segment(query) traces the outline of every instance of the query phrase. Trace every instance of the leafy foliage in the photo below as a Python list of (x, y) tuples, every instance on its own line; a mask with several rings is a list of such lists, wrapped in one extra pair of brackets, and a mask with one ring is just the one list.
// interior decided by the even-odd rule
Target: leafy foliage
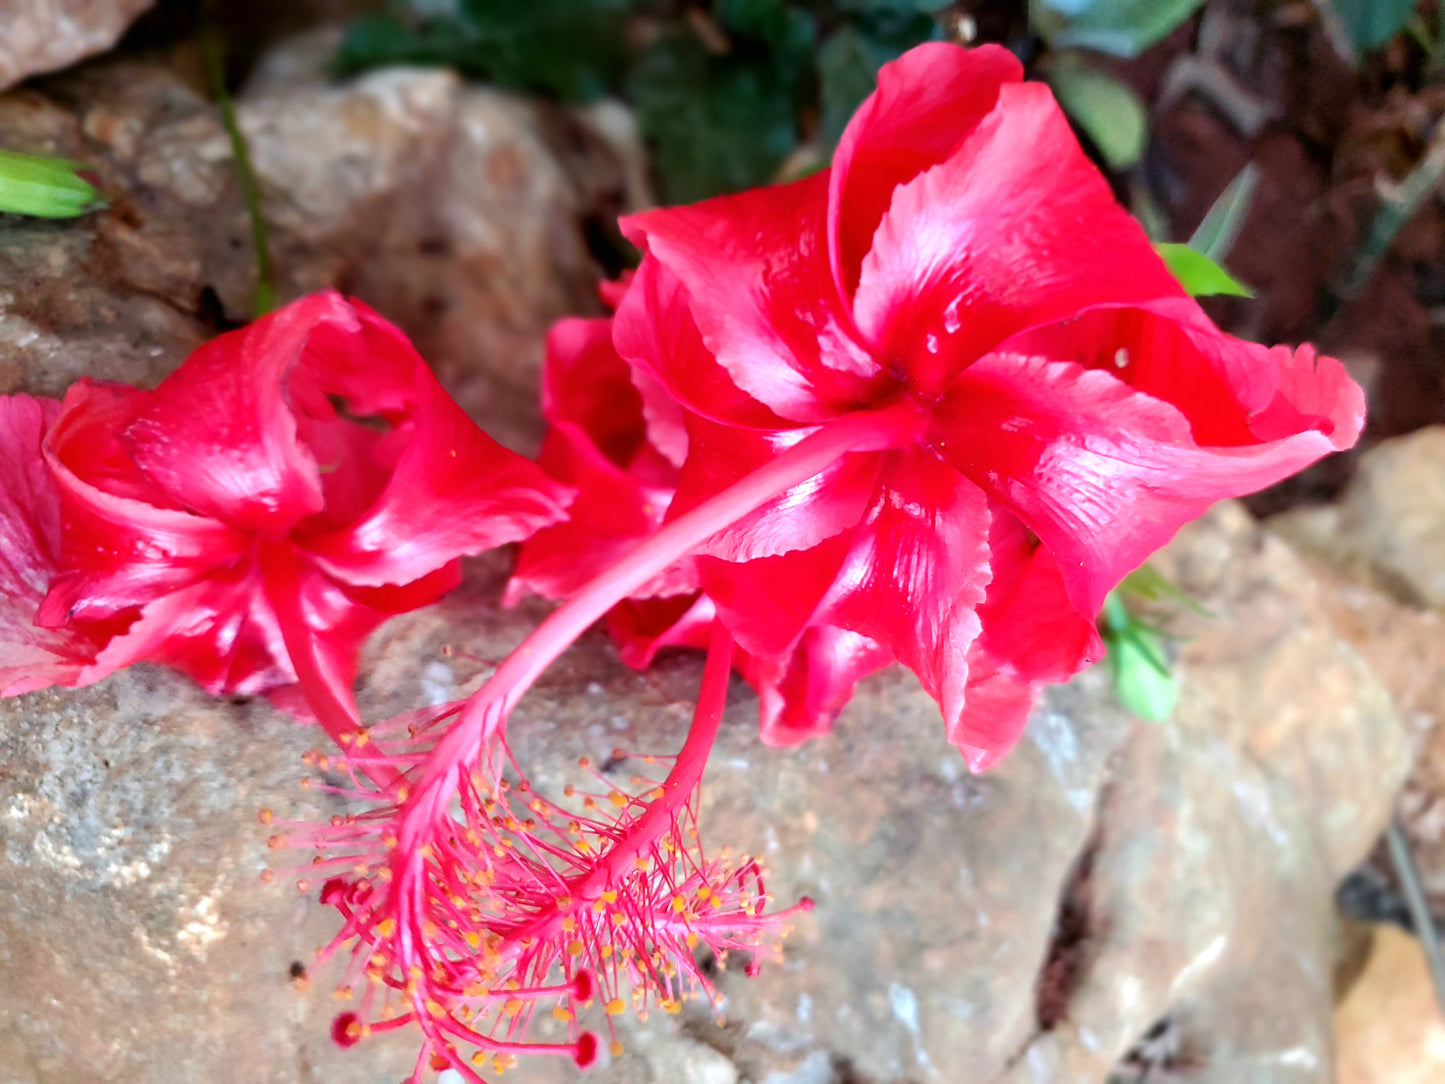
[(1329, 0), (1345, 32), (1358, 52), (1363, 52), (1383, 45), (1404, 28), (1413, 13), (1416, 0)]
[(1118, 699), (1127, 710), (1141, 718), (1163, 723), (1171, 714), (1178, 700), (1179, 684), (1171, 669), (1159, 633), (1136, 618), (1125, 604), (1119, 590), (1107, 597), (1099, 622), (1100, 633), (1106, 645), (1108, 663)]
[[(1201, 5), (1202, 0), (1030, 0), (1030, 15), (1034, 28), (1055, 47), (1081, 47), (1124, 57), (1133, 57), (1171, 33)], [(1373, 0), (1359, 0), (1366, 5)]]
[(395, 0), (387, 14), (361, 19), (350, 28), (336, 59), (337, 70), (348, 73), (392, 63), (445, 65), (508, 88), (548, 94), (565, 101), (583, 102), (616, 93), (629, 100), (653, 149), (666, 200), (688, 201), (771, 182), (798, 147), (811, 143), (822, 156), (830, 153), (853, 111), (874, 86), (878, 68), (915, 44), (940, 36), (935, 13), (947, 0), (712, 0), (707, 4), (676, 0)]

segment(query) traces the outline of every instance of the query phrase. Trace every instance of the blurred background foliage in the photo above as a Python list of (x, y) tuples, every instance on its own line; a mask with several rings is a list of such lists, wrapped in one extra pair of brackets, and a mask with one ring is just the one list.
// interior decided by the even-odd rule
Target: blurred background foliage
[[(449, 66), (480, 80), (577, 104), (617, 96), (631, 105), (653, 152), (661, 197), (668, 202), (686, 202), (804, 173), (826, 162), (853, 111), (872, 89), (879, 66), (926, 40), (973, 41), (978, 28), (967, 4), (926, 0), (392, 0), (385, 12), (353, 24), (335, 60), (342, 74), (398, 62)], [(1134, 89), (1107, 69), (1109, 58), (1132, 58), (1169, 35), (1200, 8), (1199, 0), (1019, 0), (1008, 43), (1046, 78), (1105, 166), (1122, 171), (1138, 162), (1148, 139), (1147, 109)], [(1413, 0), (1329, 0), (1325, 10), (1335, 33), (1360, 52), (1377, 47), (1405, 28), (1413, 16)], [(1433, 26), (1413, 29), (1436, 40)]]

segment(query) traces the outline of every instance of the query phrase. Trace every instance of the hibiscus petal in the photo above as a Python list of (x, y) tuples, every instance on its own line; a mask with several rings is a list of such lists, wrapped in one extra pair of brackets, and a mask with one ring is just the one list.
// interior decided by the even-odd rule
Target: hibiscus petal
[(824, 610), (834, 589), (842, 563), (854, 544), (852, 531), (828, 539), (811, 548), (739, 562), (699, 556), (697, 565), (702, 586), (742, 652), (765, 658), (785, 659), (791, 656), (808, 627), (828, 623)]
[(960, 750), (971, 771), (978, 773), (992, 768), (1014, 747), (1023, 735), (1030, 715), (1043, 688), (1042, 684), (1022, 681), (1007, 672), (991, 668), (993, 661), (985, 653), (971, 652), (968, 660), (969, 672), (966, 690), (967, 708), (947, 730), (948, 740)]
[(353, 413), (388, 418), (411, 435), (382, 494), (355, 524), (306, 540), (318, 564), (338, 580), (365, 586), (406, 583), (435, 571), (457, 558), (525, 538), (539, 528), (562, 519), (571, 494), (531, 462), (497, 444), (481, 430), (447, 394), (401, 332), (360, 303), (351, 302), (359, 323), (355, 330), (329, 325), (316, 327), (298, 364), (297, 379), (344, 395)]
[(1022, 80), (1022, 65), (1010, 52), (994, 44), (968, 50), (946, 43), (926, 43), (879, 69), (877, 88), (859, 108), (845, 130), (834, 156), (829, 195), (828, 230), (832, 267), (841, 296), (850, 297), (857, 285), (861, 264), (896, 187), (946, 159), (995, 105), (1001, 86)]
[(617, 353), (633, 367), (633, 381), (641, 394), (651, 442), (673, 463), (680, 466), (687, 452), (685, 410), (725, 424), (747, 427), (780, 428), (788, 424), (741, 389), (704, 344), (680, 282), (653, 257), (645, 257), (613, 319), (613, 339)]
[(74, 622), (103, 622), (135, 616), (130, 611), (234, 563), (249, 549), (249, 537), (211, 518), (175, 508), (169, 497), (128, 463), (119, 434), (147, 403), (148, 392), (82, 380), (71, 386), (44, 441), (44, 455), (61, 501), (64, 543), (63, 565), (36, 617), (40, 623), (55, 629)]
[(18, 395), (0, 397), (0, 695), (14, 695), (53, 685), (78, 685), (82, 669), (92, 661), (100, 644), (75, 628), (48, 629), (35, 625), (36, 612), (57, 570), (61, 520), (59, 498), (44, 463), (41, 447), (45, 432), (61, 409), (58, 401)]
[[(883, 456), (873, 452), (845, 454), (817, 474), (719, 530), (695, 551), (734, 561), (746, 561), (810, 548), (858, 524), (873, 498)], [(673, 519), (753, 472), (805, 438), (810, 430), (761, 431), (722, 426), (694, 415), (689, 418), (690, 452), (682, 470), (669, 515)]]
[[(791, 184), (767, 187), (680, 208), (653, 211), (622, 220), (623, 233), (666, 268), (682, 286), (704, 342), (738, 387), (784, 418), (801, 423), (819, 422), (868, 401), (883, 376), (877, 362), (857, 339), (831, 275), (826, 231), (828, 174), (824, 172)], [(618, 313), (619, 321), (641, 298), (635, 282)], [(619, 350), (630, 359), (629, 346), (619, 337)]]
[(808, 628), (792, 654), (781, 657), (756, 657), (740, 651), (734, 665), (759, 694), (761, 738), (766, 745), (787, 748), (830, 731), (838, 714), (848, 703), (859, 680), (893, 662), (892, 654), (880, 644), (857, 633), (834, 626)]
[(606, 618), (607, 627), (624, 664), (639, 670), (649, 667), (659, 651), (670, 647), (707, 648), (716, 613), (715, 608), (706, 594), (696, 592), (663, 598), (627, 599), (612, 608)]
[[(1084, 614), (1097, 613), (1108, 590), (1217, 500), (1255, 491), (1352, 442), (1356, 431), (1327, 421), (1252, 446), (1200, 447), (1193, 441), (1188, 420), (1173, 406), (1132, 389), (1107, 372), (1036, 357), (993, 354), (970, 367), (951, 386), (934, 422), (933, 443), (946, 459), (1019, 517), (1054, 555), (1074, 606)], [(1321, 366), (1321, 380), (1333, 387), (1333, 368)]]
[(240, 330), (225, 334), (200, 347), (152, 393), (124, 435), (132, 457), (158, 486), (189, 509), (246, 530), (283, 532), (324, 506), (318, 463), (298, 439), (297, 424), (286, 398), (288, 375), (304, 356), (310, 339), (322, 326), (356, 332), (357, 318), (339, 294), (327, 292), (308, 296)]
[(1092, 618), (1075, 609), (1052, 554), (1006, 509), (991, 503), (989, 538), (991, 578), (984, 602), (977, 608), (982, 630), (969, 649), (965, 709), (947, 735), (960, 748), (972, 771), (984, 771), (998, 762), (1020, 739), (1037, 698), (1045, 683), (1064, 681), (1102, 656), (1103, 648)]
[(1083, 153), (1046, 86), (1013, 83), (1000, 88), (997, 105), (951, 158), (897, 189), (864, 262), (853, 308), (859, 330), (881, 356), (898, 359), (908, 372), (913, 390), (926, 395), (940, 392), (958, 371), (1008, 338), (1031, 327), (1063, 319), (1092, 304), (1133, 303), (1183, 295), (1138, 224), (1115, 201), (1107, 183)]
[[(563, 522), (541, 529), (521, 546), (515, 573), (507, 588), (506, 601), (512, 605), (528, 590), (550, 598), (566, 598), (661, 526), (676, 484), (677, 469), (650, 445), (641, 396), (631, 380), (631, 369), (612, 348), (610, 320), (563, 320), (550, 331), (543, 383), (543, 411), (551, 425), (537, 462), (553, 478), (578, 492)], [(633, 595), (670, 594), (696, 590), (696, 578), (689, 562), (683, 561)]]
[(941, 707), (946, 728), (952, 730), (964, 708), (968, 650), (981, 628), (976, 612), (991, 576), (988, 558), (989, 511), (983, 492), (929, 450), (915, 448), (891, 453), (882, 472), (876, 497), (841, 567), (824, 619), (878, 641), (914, 672)]

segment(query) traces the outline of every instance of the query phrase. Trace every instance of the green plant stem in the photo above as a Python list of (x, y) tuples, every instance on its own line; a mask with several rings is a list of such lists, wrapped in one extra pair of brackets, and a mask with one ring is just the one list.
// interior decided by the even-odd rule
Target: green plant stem
[(233, 101), (226, 87), (220, 44), (213, 27), (202, 16), (200, 44), (212, 91), (221, 109), (223, 123), (230, 141), (236, 173), (248, 214), (257, 264), (257, 282), (253, 308), (256, 317), (264, 316), (275, 308), (276, 296), (267, 227), (262, 210), (260, 188), (251, 162), (247, 143), (237, 121)]

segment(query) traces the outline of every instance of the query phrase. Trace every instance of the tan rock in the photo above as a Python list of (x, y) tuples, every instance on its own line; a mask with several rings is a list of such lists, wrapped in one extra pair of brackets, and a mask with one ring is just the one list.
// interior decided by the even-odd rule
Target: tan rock
[(1335, 1014), (1338, 1084), (1432, 1084), (1445, 1079), (1445, 1017), (1438, 1002), (1419, 941), (1393, 926), (1380, 926), (1375, 929), (1373, 948), (1364, 970)]
[(57, 70), (110, 48), (133, 21), (153, 4), (153, 0), (0, 0), (0, 91), (32, 75)]

